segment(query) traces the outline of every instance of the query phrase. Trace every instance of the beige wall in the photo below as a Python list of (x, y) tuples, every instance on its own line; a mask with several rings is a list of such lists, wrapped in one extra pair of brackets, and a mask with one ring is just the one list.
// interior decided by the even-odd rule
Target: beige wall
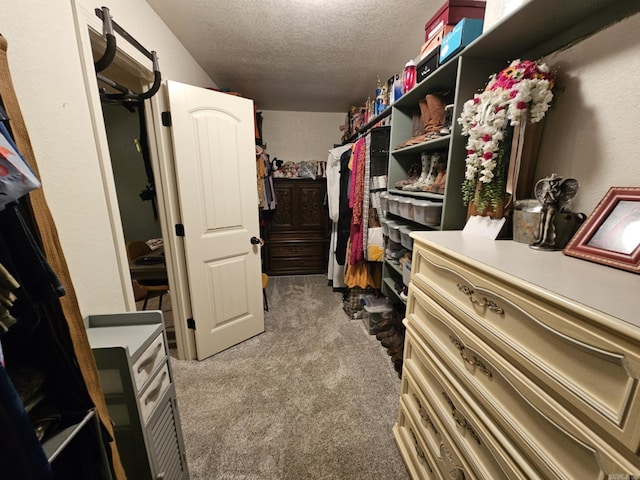
[[(0, 31), (8, 40), (11, 72), (41, 172), (43, 188), (57, 225), (83, 314), (122, 311), (125, 304), (118, 274), (115, 249), (80, 60), (71, 1), (34, 0), (27, 2), (0, 0)], [(558, 69), (566, 92), (559, 97), (556, 109), (548, 115), (537, 177), (554, 172), (579, 179), (582, 187), (575, 202), (576, 209), (588, 213), (611, 185), (640, 185), (640, 164), (637, 157), (640, 93), (637, 83), (640, 66), (640, 48), (637, 32), (640, 28), (640, 15), (636, 15), (572, 48), (548, 58)], [(263, 133), (270, 154), (286, 160), (326, 159), (327, 151), (341, 136), (337, 126), (344, 122), (344, 113), (331, 114), (265, 111)], [(147, 48), (158, 52), (163, 77), (200, 86), (212, 86), (212, 82), (143, 0), (112, 0), (108, 3), (114, 18)], [(101, 4), (78, 0), (77, 5), (90, 11)]]
[(548, 63), (558, 69), (559, 83), (565, 91), (558, 95), (555, 109), (549, 112), (546, 120), (536, 176), (540, 178), (555, 172), (566, 178), (571, 177), (578, 179), (581, 187), (574, 201), (574, 210), (589, 214), (611, 186), (640, 186), (640, 158), (638, 147), (640, 136), (640, 88), (637, 83), (640, 76), (640, 13), (564, 51), (556, 53), (547, 58)]
[(263, 125), (262, 130), (263, 140), (267, 145), (267, 152), (272, 160), (275, 157), (282, 160), (295, 162), (313, 160), (327, 160), (328, 150), (333, 147), (335, 143), (340, 143), (341, 132), (338, 127), (344, 123), (346, 113), (301, 112), (285, 111), (263, 111)]

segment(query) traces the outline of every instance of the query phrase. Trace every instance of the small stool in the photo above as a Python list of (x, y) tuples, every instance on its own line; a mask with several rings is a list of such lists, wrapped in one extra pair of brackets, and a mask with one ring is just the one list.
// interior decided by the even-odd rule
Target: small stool
[(263, 307), (265, 311), (269, 310), (267, 297), (266, 290), (266, 286), (268, 285), (269, 279), (268, 275), (264, 273), (262, 273), (262, 279), (263, 299)]

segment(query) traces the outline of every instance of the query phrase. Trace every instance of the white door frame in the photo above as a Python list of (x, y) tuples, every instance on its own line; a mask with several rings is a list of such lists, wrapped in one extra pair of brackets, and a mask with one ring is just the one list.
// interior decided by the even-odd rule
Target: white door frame
[[(191, 317), (191, 309), (182, 239), (174, 234), (173, 228), (180, 220), (177, 192), (173, 170), (173, 157), (170, 136), (162, 125), (160, 112), (166, 110), (165, 85), (146, 104), (146, 119), (150, 153), (156, 184), (158, 210), (165, 246), (166, 259), (177, 345), (177, 358), (182, 359), (196, 359), (194, 332), (187, 327), (187, 319)], [(88, 11), (76, 2), (72, 2), (79, 50), (83, 69), (88, 105), (91, 112), (92, 123), (105, 194), (124, 302), (128, 312), (137, 311), (131, 280), (125, 243), (106, 133), (91, 48), (91, 34), (102, 36), (103, 23), (92, 11)], [(150, 88), (153, 76), (151, 61), (131, 44), (116, 33), (117, 47), (116, 62), (139, 78), (143, 88)]]

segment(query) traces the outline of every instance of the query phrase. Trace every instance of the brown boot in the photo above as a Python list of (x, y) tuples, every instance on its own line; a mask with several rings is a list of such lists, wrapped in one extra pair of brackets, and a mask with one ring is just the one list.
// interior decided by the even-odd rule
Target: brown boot
[(397, 335), (390, 336), (381, 340), (381, 343), (383, 347), (387, 348), (403, 346), (404, 344), (404, 337), (396, 334)]
[(444, 194), (446, 181), (446, 170), (445, 170), (440, 183), (437, 185), (436, 190), (433, 189), (433, 185), (432, 187), (432, 191), (435, 191), (435, 193)]
[(421, 112), (421, 116), (424, 126), (424, 130), (425, 134), (426, 134), (433, 130), (437, 119), (432, 116), (427, 99), (428, 95), (424, 100), (420, 100), (419, 104)]
[(414, 130), (410, 139), (405, 142), (404, 146), (415, 145), (426, 141), (427, 137), (427, 132), (433, 128), (433, 122), (426, 100), (419, 100), (420, 116), (421, 123), (420, 121), (419, 131), (415, 132), (415, 123), (414, 126)]
[(394, 356), (403, 354), (403, 346), (393, 346), (387, 350), (387, 354), (392, 357)]
[(428, 130), (426, 130), (427, 139), (436, 137), (441, 135), (440, 132), (444, 125), (445, 119), (445, 111), (446, 103), (443, 95), (437, 94), (427, 94), (425, 98), (431, 117), (431, 122)]
[(384, 331), (378, 332), (375, 335), (377, 340), (381, 341), (386, 338), (398, 335), (398, 334), (397, 330), (393, 327), (389, 329)]

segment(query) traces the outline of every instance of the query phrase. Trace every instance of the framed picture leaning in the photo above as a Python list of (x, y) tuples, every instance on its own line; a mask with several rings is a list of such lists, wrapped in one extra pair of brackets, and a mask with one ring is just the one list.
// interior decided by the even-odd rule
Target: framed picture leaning
[(564, 254), (640, 274), (640, 187), (611, 187), (563, 250)]

